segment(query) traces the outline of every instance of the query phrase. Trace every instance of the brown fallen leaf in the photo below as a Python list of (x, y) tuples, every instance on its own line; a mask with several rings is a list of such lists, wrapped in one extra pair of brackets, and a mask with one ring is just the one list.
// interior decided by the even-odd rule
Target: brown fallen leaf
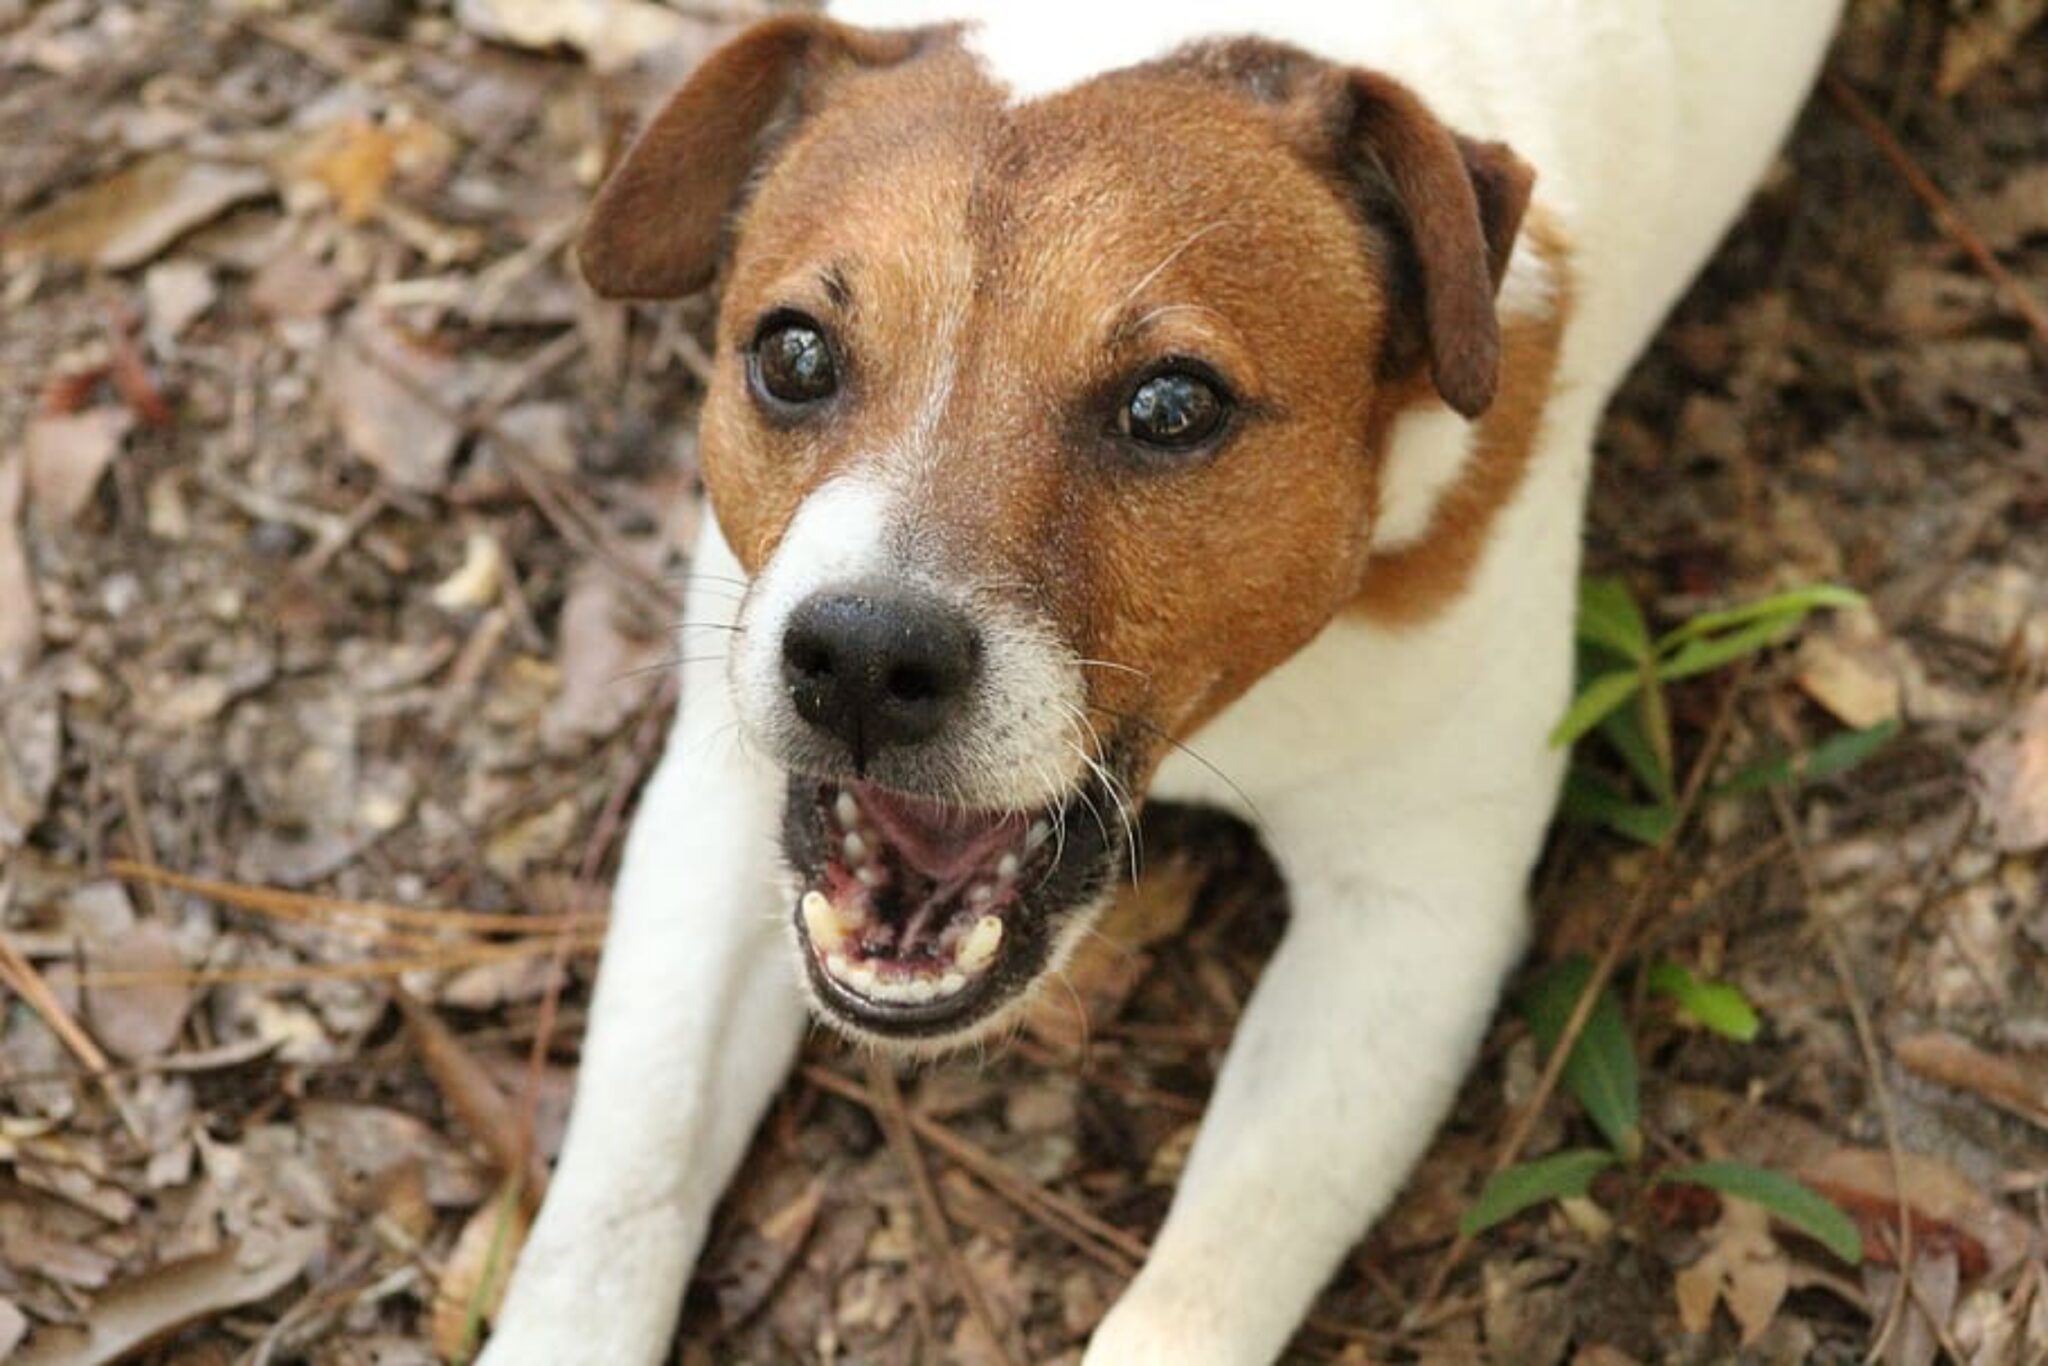
[(315, 184), (331, 196), (343, 221), (352, 224), (366, 221), (380, 208), (393, 181), (403, 175), (423, 174), (447, 160), (452, 150), (448, 137), (425, 120), (380, 121), (359, 117), (336, 122), (312, 134), (305, 144), (283, 159), (285, 175)]
[(182, 1328), (218, 1313), (266, 1298), (294, 1280), (326, 1243), (325, 1230), (305, 1227), (277, 1237), (159, 1266), (96, 1297), (84, 1329), (55, 1328), (42, 1331), (26, 1352), (11, 1359), (19, 1366), (101, 1366), (123, 1360)]
[[(629, 633), (625, 600), (617, 575), (595, 564), (585, 564), (573, 576), (559, 619), (559, 660), (563, 687), (542, 718), (541, 739), (549, 753), (579, 753), (586, 745), (609, 736), (640, 709), (660, 680), (657, 669), (664, 653), (659, 642)], [(727, 644), (716, 631), (682, 629), (680, 651), (686, 656), (723, 650)]]
[(509, 1277), (529, 1230), (529, 1219), (513, 1189), (508, 1187), (480, 1205), (465, 1223), (444, 1264), (431, 1304), (429, 1330), (431, 1343), (442, 1360), (461, 1361), (473, 1357), (482, 1325), (494, 1319)]
[(151, 260), (184, 233), (211, 220), (234, 205), (269, 192), (269, 176), (252, 167), (196, 159), (180, 151), (165, 151), (146, 157), (111, 176), (74, 193), (26, 219), (0, 240), (10, 252), (48, 256), (119, 271)]
[(2035, 1063), (1994, 1055), (1957, 1036), (1943, 1033), (1925, 1033), (1896, 1041), (1892, 1051), (1909, 1071), (1940, 1085), (1967, 1090), (2002, 1109), (2043, 1128), (2048, 1128), (2048, 1070)]
[(1208, 875), (1198, 863), (1180, 858), (1146, 870), (1143, 880), (1122, 890), (1097, 933), (1084, 940), (1054, 985), (1035, 996), (1025, 1014), (1025, 1028), (1043, 1044), (1072, 1051), (1082, 1048), (1092, 1030), (1113, 1021), (1152, 964), (1150, 956), (1142, 951), (1181, 930), (1192, 912), (1193, 900)]
[(364, 305), (351, 314), (330, 354), (323, 387), (328, 408), (348, 448), (396, 487), (415, 492), (437, 492), (443, 485), (462, 433), (449, 410), (461, 401), (458, 366), (453, 360), (411, 339), (373, 306)]
[(1993, 843), (2005, 852), (2024, 853), (2048, 846), (2048, 691), (2044, 691), (2023, 708), (2010, 724), (1981, 742), (1969, 757), (1969, 769), (1976, 786), (1979, 804), (1993, 823)]
[[(0, 856), (22, 843), (44, 814), (60, 773), (63, 750), (61, 695), (55, 681), (45, 676), (34, 676), (26, 683), (10, 683), (4, 651), (0, 651)], [(0, 584), (0, 618), (5, 618), (4, 584)]]
[(29, 1325), (26, 1316), (11, 1300), (0, 1298), (0, 1360), (9, 1360), (26, 1335)]
[(40, 648), (40, 620), (34, 578), (21, 538), (21, 516), (26, 485), (26, 459), (15, 451), (0, 452), (0, 684), (8, 684), (24, 673)]
[(160, 981), (111, 986), (89, 985), (85, 993), (86, 1014), (96, 1038), (111, 1053), (133, 1062), (163, 1056), (178, 1042), (191, 1001), (191, 989), (174, 976), (184, 965), (175, 937), (165, 925), (144, 919), (91, 946), (91, 967), (97, 972), (145, 972), (163, 974)]
[(128, 407), (109, 405), (65, 415), (40, 414), (30, 419), (24, 439), (30, 500), (45, 525), (57, 526), (74, 522), (90, 501), (103, 475), (120, 450), (135, 418)]
[[(1941, 1159), (1926, 1154), (1902, 1153), (1899, 1162), (1916, 1255), (1953, 1251), (1966, 1281), (1987, 1273), (2000, 1274), (2027, 1256), (2033, 1238), (2025, 1220), (1996, 1204), (1963, 1174)], [(1862, 1232), (1866, 1263), (1895, 1264), (1900, 1185), (1894, 1180), (1891, 1156), (1883, 1150), (1844, 1147), (1800, 1167), (1797, 1176), (1856, 1220)]]
[(1724, 1198), (1722, 1218), (1706, 1235), (1708, 1246), (1704, 1255), (1677, 1273), (1674, 1284), (1681, 1323), (1689, 1333), (1702, 1334), (1710, 1327), (1716, 1305), (1725, 1303), (1739, 1327), (1743, 1346), (1754, 1344), (1769, 1327), (1790, 1287), (1789, 1261), (1770, 1233), (1768, 1213), (1754, 1203), (1732, 1197)]
[(1887, 638), (1874, 616), (1866, 611), (1837, 615), (1802, 639), (1797, 654), (1797, 685), (1819, 705), (1844, 724), (1854, 729), (1865, 729), (1899, 717), (1903, 690), (1889, 655)]

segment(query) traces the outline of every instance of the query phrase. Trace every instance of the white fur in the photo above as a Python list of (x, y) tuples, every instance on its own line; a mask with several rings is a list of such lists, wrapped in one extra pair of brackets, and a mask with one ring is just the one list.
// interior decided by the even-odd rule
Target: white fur
[[(1340, 620), (1216, 721), (1160, 774), (1156, 794), (1210, 800), (1255, 817), (1291, 889), (1292, 924), (1242, 1019), (1171, 1212), (1145, 1266), (1091, 1341), (1090, 1366), (1268, 1362), (1280, 1352), (1324, 1279), (1392, 1196), (1448, 1106), (1525, 937), (1523, 882), (1541, 841), (1563, 760), (1544, 740), (1567, 698), (1578, 539), (1592, 433), (1608, 394), (1763, 172), (1811, 80), (1835, 17), (1836, 0), (1438, 0), (996, 4), (996, 0), (854, 0), (835, 9), (851, 21), (886, 25), (980, 16), (977, 50), (1023, 100), (1204, 36), (1258, 32), (1402, 77), (1461, 132), (1505, 139), (1539, 170), (1538, 199), (1571, 244), (1573, 307), (1556, 386), (1523, 488), (1497, 520), (1466, 594), (1427, 624), (1396, 631)], [(715, 737), (727, 703), (693, 674), (676, 735), (643, 807), (623, 872), (569, 1143), (485, 1366), (657, 1362), (706, 1218), (796, 1038), (794, 992), (764, 923), (788, 908), (764, 902), (767, 780)], [(1420, 537), (1465, 453), (1460, 429), (1426, 421), (1396, 429), (1381, 516), (1395, 539)], [(1538, 307), (1544, 280), (1514, 279), (1503, 306)]]
[(959, 730), (971, 740), (960, 748), (951, 795), (963, 804), (1001, 809), (1029, 809), (1054, 804), (1077, 786), (1083, 767), (1081, 743), (1084, 691), (1080, 665), (1048, 625), (971, 581), (945, 574), (942, 550), (920, 534), (916, 518), (916, 480), (932, 476), (911, 460), (890, 457), (872, 474), (833, 479), (808, 496), (746, 600), (731, 677), (741, 725), (769, 757), (786, 761), (805, 724), (794, 714), (782, 676), (781, 643), (790, 614), (811, 595), (873, 581), (914, 582), (964, 606), (980, 631), (983, 668)]

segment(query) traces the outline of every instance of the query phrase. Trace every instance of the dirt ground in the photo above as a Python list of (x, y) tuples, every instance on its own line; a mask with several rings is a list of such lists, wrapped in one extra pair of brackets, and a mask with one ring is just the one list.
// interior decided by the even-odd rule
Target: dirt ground
[[(692, 427), (707, 304), (630, 311), (593, 302), (574, 284), (563, 249), (623, 122), (734, 22), (723, 5), (259, 0), (218, 4), (0, 0), (0, 1187), (0, 1360), (399, 1363), (462, 1357), (519, 1226), (517, 1171), (558, 1142), (618, 832), (661, 733), (673, 594), (699, 518)], [(1542, 1056), (1509, 1010), (1404, 1199), (1332, 1280), (1293, 1359), (1539, 1363), (2048, 1361), (2048, 892), (2048, 46), (2040, 1), (1859, 3), (1781, 168), (1631, 380), (1605, 427), (1589, 545), (1594, 567), (1625, 576), (1658, 625), (1785, 585), (1833, 579), (1866, 592), (1870, 607), (1819, 618), (1746, 675), (1716, 673), (1673, 692), (1679, 763), (1715, 771), (1896, 716), (1900, 736), (1847, 775), (1702, 805), (1665, 850), (1562, 823), (1539, 877), (1540, 962), (1603, 950), (1639, 903), (1618, 980), (1641, 1065), (1649, 1163), (1730, 1156), (1799, 1175), (1856, 1220), (1866, 1253), (1853, 1267), (1751, 1207), (1617, 1173), (1462, 1243), (1456, 1228), (1526, 1110), (1525, 1158), (1598, 1140), (1576, 1102), (1538, 1089)], [(689, 1292), (682, 1361), (1071, 1362), (1159, 1223), (1235, 1015), (1284, 922), (1284, 896), (1247, 831), (1217, 819), (1159, 811), (1148, 820), (1149, 869), (1099, 955), (1006, 1046), (901, 1081), (818, 1036), (765, 1126)], [(1693, 1027), (1640, 986), (1653, 959), (1739, 986), (1763, 1019), (1749, 1044)], [(949, 1260), (920, 1209), (942, 1205)]]

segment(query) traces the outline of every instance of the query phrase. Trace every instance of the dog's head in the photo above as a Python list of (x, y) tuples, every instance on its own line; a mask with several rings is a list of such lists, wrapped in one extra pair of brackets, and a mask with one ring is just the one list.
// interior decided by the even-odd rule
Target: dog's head
[(729, 678), (747, 736), (788, 772), (784, 854), (803, 892), (792, 917), (815, 999), (828, 1019), (867, 1038), (950, 1042), (977, 1035), (1017, 1004), (1088, 928), (1128, 855), (1128, 819), (1166, 752), (1318, 633), (1365, 585), (1379, 504), (1380, 453), (1392, 416), (1425, 400), (1472, 416), (1493, 399), (1501, 344), (1493, 300), (1530, 190), (1530, 172), (1503, 147), (1458, 138), (1398, 83), (1256, 40), (1208, 44), (1020, 104), (989, 78), (954, 29), (873, 32), (804, 16), (759, 24), (710, 58), (646, 130), (599, 195), (580, 252), (586, 277), (609, 297), (674, 297), (723, 279), (718, 358), (699, 443), (715, 510), (751, 580)]

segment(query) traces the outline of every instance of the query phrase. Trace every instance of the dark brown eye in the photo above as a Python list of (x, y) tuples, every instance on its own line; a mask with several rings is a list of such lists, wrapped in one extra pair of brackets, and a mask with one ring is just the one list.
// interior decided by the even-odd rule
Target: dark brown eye
[(757, 390), (773, 402), (790, 407), (810, 406), (832, 396), (840, 386), (834, 355), (818, 324), (798, 314), (784, 314), (771, 318), (757, 336), (752, 353), (752, 377)]
[(1199, 374), (1184, 370), (1169, 370), (1154, 375), (1140, 383), (1127, 400), (1119, 421), (1122, 432), (1139, 443), (1168, 450), (1185, 450), (1202, 444), (1218, 432), (1229, 414), (1229, 402), (1216, 384)]

